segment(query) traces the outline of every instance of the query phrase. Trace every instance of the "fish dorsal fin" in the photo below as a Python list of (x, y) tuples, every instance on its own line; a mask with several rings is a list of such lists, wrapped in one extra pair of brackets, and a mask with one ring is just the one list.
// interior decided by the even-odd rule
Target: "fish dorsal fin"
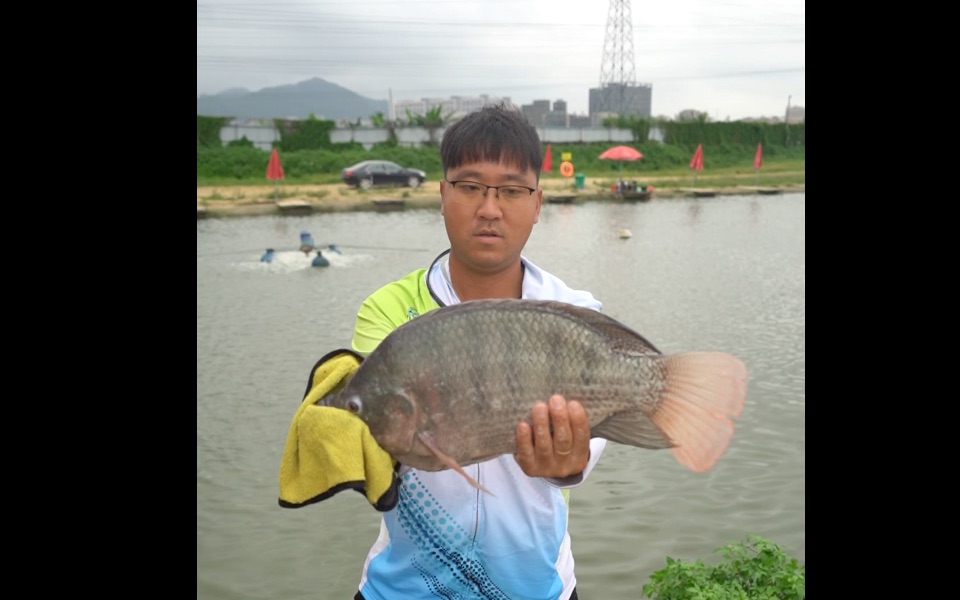
[(646, 354), (662, 354), (656, 347), (639, 333), (605, 314), (595, 310), (557, 301), (541, 300), (523, 300), (519, 302), (530, 302), (555, 312), (581, 321), (599, 332), (610, 340), (612, 348)]

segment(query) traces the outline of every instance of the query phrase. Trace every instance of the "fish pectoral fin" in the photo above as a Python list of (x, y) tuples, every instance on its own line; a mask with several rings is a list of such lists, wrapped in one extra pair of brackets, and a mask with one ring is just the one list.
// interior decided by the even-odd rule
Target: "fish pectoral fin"
[(669, 448), (675, 445), (663, 431), (645, 414), (640, 410), (615, 413), (597, 425), (591, 428), (591, 436), (602, 438), (619, 443), (650, 449), (660, 449)]
[(484, 487), (472, 477), (453, 459), (440, 450), (435, 441), (428, 433), (420, 432), (417, 435), (418, 440), (441, 462), (447, 467), (456, 471), (461, 475), (475, 488), (493, 496), (494, 494)]

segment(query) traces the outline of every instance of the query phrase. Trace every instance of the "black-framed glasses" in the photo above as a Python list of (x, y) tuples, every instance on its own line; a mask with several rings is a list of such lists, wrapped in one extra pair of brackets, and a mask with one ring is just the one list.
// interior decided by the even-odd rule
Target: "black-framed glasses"
[(494, 189), (499, 200), (507, 203), (520, 201), (531, 196), (537, 189), (513, 184), (494, 186), (466, 180), (452, 181), (446, 180), (453, 188), (453, 197), (466, 202), (480, 202), (485, 198), (489, 189)]

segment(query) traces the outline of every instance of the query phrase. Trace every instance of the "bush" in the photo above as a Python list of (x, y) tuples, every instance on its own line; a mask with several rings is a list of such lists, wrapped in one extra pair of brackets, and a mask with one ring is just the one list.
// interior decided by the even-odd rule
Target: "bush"
[(805, 596), (805, 566), (786, 554), (775, 544), (759, 536), (749, 536), (744, 540), (716, 549), (725, 557), (721, 563), (710, 566), (699, 560), (687, 562), (668, 557), (666, 566), (652, 574), (649, 582), (642, 587), (644, 595), (655, 600), (803, 600)]

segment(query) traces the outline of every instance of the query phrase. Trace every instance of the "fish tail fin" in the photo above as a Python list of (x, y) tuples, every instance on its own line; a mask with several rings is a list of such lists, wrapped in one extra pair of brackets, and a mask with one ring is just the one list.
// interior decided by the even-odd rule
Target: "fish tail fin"
[(747, 382), (747, 371), (743, 362), (730, 354), (719, 352), (687, 352), (662, 357), (665, 383), (657, 409), (650, 417), (674, 444), (671, 450), (680, 463), (696, 472), (704, 472), (711, 468), (727, 448), (735, 428), (730, 417), (739, 416), (744, 406)]

